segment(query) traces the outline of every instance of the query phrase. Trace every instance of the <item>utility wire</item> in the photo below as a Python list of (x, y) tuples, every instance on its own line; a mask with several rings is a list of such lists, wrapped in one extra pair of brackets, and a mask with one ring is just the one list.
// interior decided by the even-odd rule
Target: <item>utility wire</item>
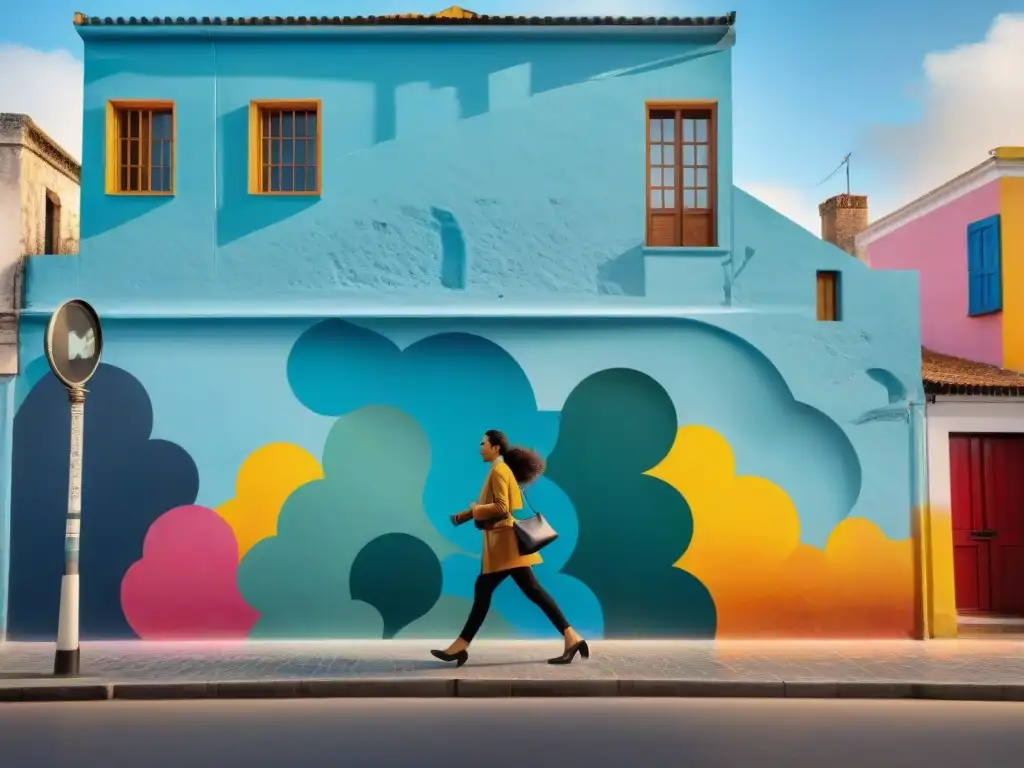
[(827, 176), (814, 187), (816, 188), (820, 187), (830, 180), (841, 170), (845, 167), (846, 171), (847, 193), (848, 195), (850, 192), (850, 169), (849, 171), (850, 160), (852, 153), (847, 153), (838, 166)]

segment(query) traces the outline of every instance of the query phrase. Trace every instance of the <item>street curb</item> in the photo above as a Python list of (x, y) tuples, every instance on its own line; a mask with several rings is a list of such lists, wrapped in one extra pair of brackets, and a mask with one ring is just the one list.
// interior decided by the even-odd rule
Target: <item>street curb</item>
[(339, 679), (200, 682), (71, 683), (55, 685), (0, 686), (0, 702), (70, 702), (120, 700), (141, 701), (342, 698), (538, 698), (563, 697), (634, 698), (643, 697), (676, 698), (764, 698), (981, 701), (1024, 701), (1024, 684), (991, 684), (825, 681), (741, 681), (642, 679), (592, 679), (532, 680), (436, 678), (409, 679)]

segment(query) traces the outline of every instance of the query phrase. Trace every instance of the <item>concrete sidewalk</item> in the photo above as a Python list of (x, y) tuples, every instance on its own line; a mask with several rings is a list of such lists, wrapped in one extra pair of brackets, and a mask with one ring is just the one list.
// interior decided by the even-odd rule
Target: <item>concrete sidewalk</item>
[(560, 652), (560, 642), (480, 641), (473, 646), (469, 663), (459, 669), (432, 659), (428, 649), (446, 645), (444, 641), (345, 641), (205, 643), (95, 642), (82, 645), (82, 679), (52, 679), (53, 644), (25, 643), (0, 644), (0, 701), (65, 701), (72, 700), (345, 697), (673, 696), (689, 697), (907, 698), (1024, 701), (1024, 640), (971, 640), (949, 641), (751, 641), (747, 642), (599, 641), (591, 643), (592, 659), (561, 667), (546, 664), (546, 658)]

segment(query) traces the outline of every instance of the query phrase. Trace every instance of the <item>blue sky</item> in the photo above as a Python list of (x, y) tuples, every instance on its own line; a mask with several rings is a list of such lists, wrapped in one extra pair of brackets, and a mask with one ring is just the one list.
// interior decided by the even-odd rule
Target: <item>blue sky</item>
[[(738, 11), (737, 44), (734, 53), (736, 182), (801, 223), (815, 227), (817, 201), (846, 188), (842, 173), (823, 186), (816, 186), (851, 150), (853, 191), (871, 195), (872, 219), (983, 160), (992, 146), (1024, 143), (1024, 0), (832, 0), (493, 0), (465, 0), (477, 12), (552, 15), (702, 15)], [(0, 111), (28, 111), (50, 133), (75, 150), (74, 100), (81, 97), (75, 60), (81, 58), (81, 43), (70, 22), (76, 6), (91, 15), (332, 15), (438, 11), (445, 0), (303, 0), (289, 3), (276, 0), (13, 0), (0, 19), (0, 72), (14, 73), (0, 84)]]

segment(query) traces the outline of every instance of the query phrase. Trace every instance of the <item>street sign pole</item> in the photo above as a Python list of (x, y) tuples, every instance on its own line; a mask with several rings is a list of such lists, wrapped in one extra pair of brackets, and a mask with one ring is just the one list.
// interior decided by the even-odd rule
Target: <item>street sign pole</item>
[(48, 323), (44, 344), (46, 356), (52, 371), (67, 388), (70, 408), (70, 436), (68, 498), (64, 542), (64, 571), (61, 582), (54, 675), (66, 677), (77, 677), (80, 673), (80, 650), (79, 627), (80, 587), (79, 575), (82, 508), (82, 471), (83, 467), (85, 383), (92, 377), (99, 365), (102, 346), (102, 333), (97, 312), (81, 299), (64, 302), (55, 312)]
[(85, 389), (80, 387), (69, 387), (68, 391), (70, 404), (70, 443), (68, 500), (65, 531), (64, 572), (61, 583), (56, 656), (54, 666), (54, 675), (76, 677), (80, 674), (79, 610), (79, 548), (81, 525), (81, 503)]

